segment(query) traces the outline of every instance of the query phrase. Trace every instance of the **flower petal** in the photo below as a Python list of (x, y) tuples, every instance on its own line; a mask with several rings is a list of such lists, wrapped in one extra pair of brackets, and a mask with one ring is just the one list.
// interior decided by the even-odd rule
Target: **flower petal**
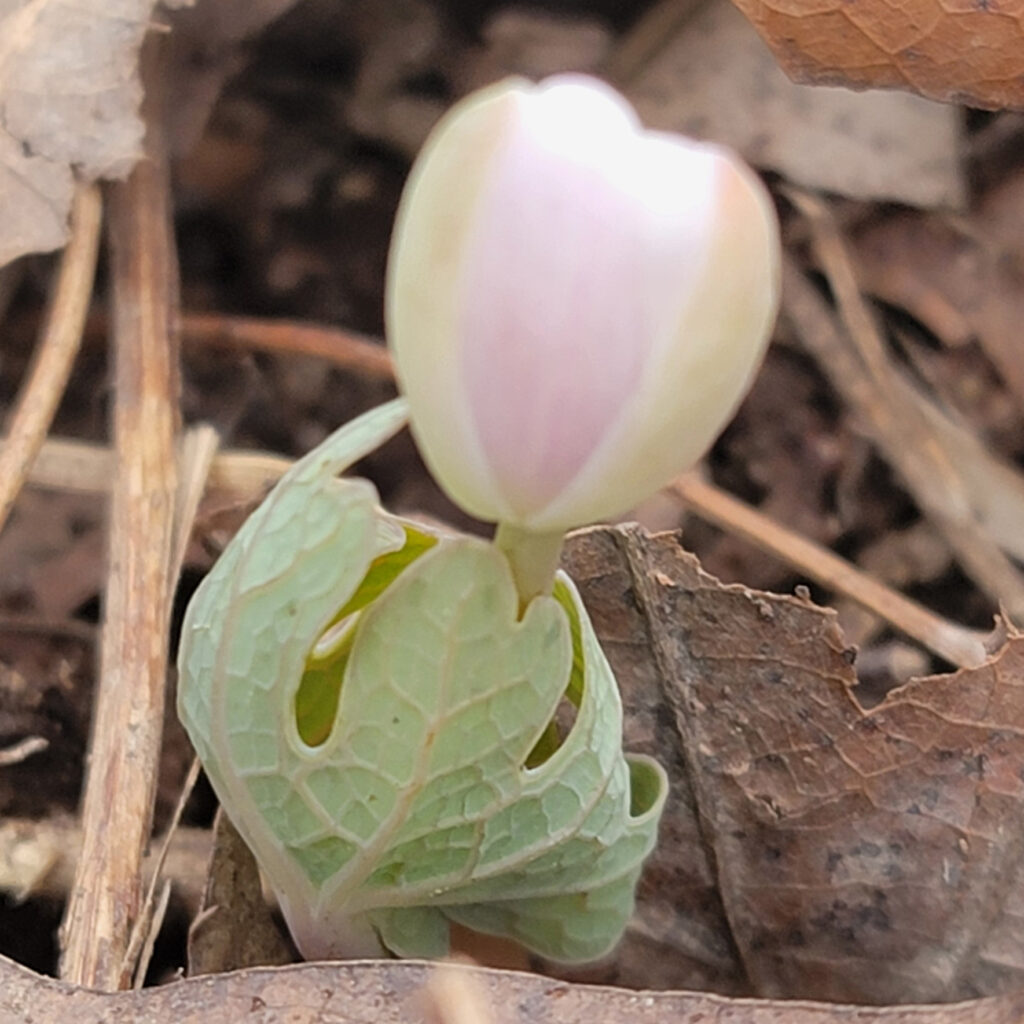
[(673, 135), (642, 131), (630, 106), (607, 85), (581, 76), (561, 76), (537, 86), (511, 79), (458, 104), (441, 122), (414, 168), (395, 229), (388, 283), (388, 329), (402, 386), (410, 401), (413, 430), (429, 467), (452, 498), (476, 516), (532, 530), (557, 530), (622, 513), (698, 459), (725, 423), (750, 383), (767, 341), (778, 300), (778, 237), (772, 203), (756, 177), (725, 151)]
[(699, 271), (708, 242), (714, 161), (673, 141), (639, 135), (635, 121), (613, 90), (558, 79), (521, 97), (517, 118), (494, 156), (467, 246), (461, 282), (462, 314), (458, 327), (465, 393), (487, 461), (515, 519), (524, 523), (547, 505), (579, 474), (640, 384), (659, 334), (676, 312), (679, 291), (687, 292)]

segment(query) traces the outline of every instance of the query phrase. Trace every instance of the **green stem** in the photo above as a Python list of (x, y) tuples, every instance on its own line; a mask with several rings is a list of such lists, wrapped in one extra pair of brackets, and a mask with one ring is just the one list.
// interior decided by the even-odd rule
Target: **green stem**
[(534, 597), (551, 592), (554, 576), (558, 568), (564, 537), (564, 532), (536, 533), (503, 523), (499, 523), (493, 542), (507, 556), (520, 600), (520, 609), (524, 609)]

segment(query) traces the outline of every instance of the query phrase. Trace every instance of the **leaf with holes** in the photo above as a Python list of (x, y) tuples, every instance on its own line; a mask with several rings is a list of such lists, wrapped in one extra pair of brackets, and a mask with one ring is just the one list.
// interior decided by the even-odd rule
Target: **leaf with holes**
[(667, 789), (663, 771), (651, 759), (623, 757), (621, 707), (614, 679), (572, 581), (560, 573), (553, 595), (534, 598), (521, 617), (509, 566), (498, 549), (480, 539), (431, 535), (384, 513), (367, 481), (338, 479), (338, 474), (396, 432), (404, 422), (404, 404), (395, 401), (341, 429), (295, 466), (244, 526), (197, 592), (187, 612), (179, 657), (179, 711), (226, 810), (268, 874), (298, 945), (306, 956), (444, 955), (450, 922), (514, 938), (553, 960), (582, 961), (603, 955), (617, 940), (632, 910), (635, 881), (654, 840)]

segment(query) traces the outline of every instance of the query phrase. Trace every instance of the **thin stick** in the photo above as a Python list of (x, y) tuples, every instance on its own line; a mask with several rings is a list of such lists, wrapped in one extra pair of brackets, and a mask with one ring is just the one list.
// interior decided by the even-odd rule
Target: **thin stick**
[(201, 499), (207, 487), (220, 439), (216, 430), (209, 424), (200, 424), (189, 429), (182, 440), (179, 464), (179, 484), (176, 496), (174, 537), (171, 562), (173, 577), (177, 578), (181, 570)]
[(820, 204), (801, 193), (799, 204), (807, 213), (820, 257), (844, 314), (845, 330), (838, 325), (832, 311), (796, 265), (788, 260), (784, 267), (783, 307), (805, 346), (856, 415), (855, 425), (874, 442), (902, 479), (922, 512), (936, 525), (964, 569), (982, 591), (1017, 619), (1024, 618), (1024, 579), (985, 530), (974, 511), (968, 490), (944, 448), (942, 441), (913, 404), (907, 402), (894, 381), (895, 371), (849, 267), (844, 245)]
[(0, 768), (13, 766), (20, 763), (37, 753), (44, 751), (49, 748), (49, 742), (46, 738), (39, 736), (30, 736), (19, 741), (12, 746), (0, 749)]
[(147, 914), (148, 927), (138, 957), (132, 988), (136, 990), (141, 990), (145, 983), (146, 977), (152, 958), (156, 941), (163, 926), (169, 904), (172, 887), (170, 879), (163, 881), (159, 897), (153, 900), (151, 913)]
[(92, 293), (102, 217), (102, 205), (98, 186), (81, 184), (76, 189), (71, 215), (71, 235), (62, 256), (49, 308), (33, 362), (12, 413), (9, 431), (0, 454), (0, 530), (4, 525), (52, 422), (58, 404), (64, 392), (81, 340)]
[(157, 886), (162, 882), (166, 888), (169, 880), (164, 881), (163, 874), (171, 844), (177, 832), (186, 805), (198, 779), (201, 766), (198, 758), (194, 758), (186, 776), (167, 830), (160, 845), (156, 859), (151, 868), (151, 875), (141, 910), (132, 932), (121, 973), (135, 977), (135, 987), (140, 987), (142, 978), (148, 965), (148, 958), (143, 955), (147, 945), (151, 943), (154, 925), (157, 921), (158, 909), (156, 899)]
[[(788, 530), (708, 484), (702, 484), (699, 491), (690, 476), (678, 480), (674, 489), (699, 515), (773, 553), (824, 586), (851, 597), (953, 664), (966, 666), (979, 663), (985, 656), (979, 635), (930, 612), (821, 547)], [(103, 492), (109, 485), (109, 450), (82, 442), (51, 440), (47, 443), (31, 480), (50, 487), (67, 486), (90, 493)], [(209, 484), (245, 499), (258, 494), (285, 473), (292, 463), (284, 457), (252, 452), (225, 451), (215, 457), (210, 471)], [(729, 516), (726, 505), (743, 509), (750, 519)], [(903, 613), (909, 607), (926, 616), (922, 621)], [(830, 562), (828, 575), (818, 576), (819, 569)], [(720, 495), (721, 502), (709, 496)]]
[[(171, 561), (171, 578), (176, 579), (180, 572), (188, 542), (219, 440), (217, 433), (211, 426), (203, 424), (188, 430), (181, 442), (179, 483), (176, 496)], [(164, 912), (169, 888), (164, 884), (159, 905), (156, 898), (156, 890), (172, 839), (178, 827), (186, 804), (199, 776), (200, 761), (194, 758), (185, 780), (153, 870), (153, 874), (131, 933), (121, 969), (122, 977), (134, 976), (134, 987), (141, 987), (152, 951), (152, 946)]]
[(952, 664), (965, 668), (976, 667), (986, 660), (984, 635), (944, 619), (861, 571), (829, 550), (785, 528), (734, 497), (691, 474), (676, 479), (670, 487), (698, 515), (781, 559), (824, 587), (845, 595), (885, 620)]
[(187, 344), (225, 345), (246, 350), (255, 349), (272, 352), (309, 355), (326, 359), (338, 366), (372, 379), (391, 382), (395, 377), (390, 356), (382, 344), (340, 328), (309, 323), (231, 316), (222, 313), (185, 314), (182, 320), (183, 342)]
[[(78, 984), (113, 990), (130, 986), (132, 977), (123, 969), (130, 933), (140, 909), (142, 862), (150, 835), (162, 728), (168, 655), (168, 623), (173, 582), (172, 551), (176, 482), (177, 357), (174, 333), (177, 280), (170, 223), (169, 186), (159, 118), (149, 111), (146, 155), (126, 181), (109, 187), (109, 223), (113, 296), (112, 340), (115, 383), (113, 430), (117, 462), (110, 508), (109, 546), (110, 564), (105, 597), (100, 665), (82, 812), (83, 844), (62, 928), (61, 976)], [(160, 95), (161, 69), (151, 48), (143, 58), (149, 103)]]
[[(45, 442), (29, 475), (29, 481), (38, 486), (87, 494), (103, 494), (110, 491), (116, 462), (114, 454), (108, 447), (74, 439), (50, 438)], [(207, 480), (208, 488), (226, 491), (241, 498), (257, 496), (269, 485), (277, 481), (293, 463), (286, 457), (265, 452), (233, 450), (214, 455)]]

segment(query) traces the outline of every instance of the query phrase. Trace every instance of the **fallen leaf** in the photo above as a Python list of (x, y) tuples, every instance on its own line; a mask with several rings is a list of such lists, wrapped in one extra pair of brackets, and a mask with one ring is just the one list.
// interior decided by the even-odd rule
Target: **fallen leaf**
[[(72, 1013), (75, 1024), (206, 1024), (210, 1021), (248, 1021), (258, 1024), (287, 1021), (304, 1024), (425, 1024), (431, 1011), (426, 989), (439, 968), (421, 962), (367, 961), (257, 969), (191, 979), (139, 991), (108, 994), (74, 987), (36, 974), (0, 956), (0, 1024), (62, 1024)], [(712, 1020), (724, 1024), (1017, 1024), (1024, 1012), (1024, 994), (953, 1005), (868, 1009), (862, 1007), (729, 999), (712, 995), (677, 992), (633, 992), (612, 988), (570, 984), (535, 975), (452, 964), (443, 968), (450, 972), (465, 972), (475, 981), (474, 988), (493, 1014), (494, 1024), (621, 1024), (701, 1024)]]
[(782, 72), (764, 42), (726, 0), (712, 0), (678, 23), (674, 32), (623, 83), (644, 121), (656, 128), (674, 130), (730, 145), (756, 166), (778, 171), (796, 184), (860, 199), (886, 199), (924, 207), (963, 204), (965, 188), (960, 165), (960, 119), (957, 111), (913, 96), (881, 93), (859, 95), (844, 89), (817, 89), (792, 83)]
[(669, 682), (655, 655), (652, 630), (658, 628), (645, 604), (634, 572), (644, 573), (647, 567), (629, 555), (623, 546), (642, 534), (630, 527), (581, 531), (569, 536), (562, 564), (575, 581), (619, 683), (624, 709), (624, 750), (656, 757), (669, 775), (669, 791), (656, 848), (647, 860), (637, 895), (637, 910), (624, 938), (604, 972), (573, 972), (567, 976), (635, 987), (688, 987), (740, 994), (752, 991), (730, 935), (711, 852), (705, 842), (689, 770), (666, 689)]
[(820, 85), (839, 85), (851, 88), (892, 88), (908, 90), (941, 101), (991, 109), (1024, 107), (1024, 10), (1016, 3), (953, 3), (942, 0), (826, 0), (733, 0), (768, 42), (780, 63), (795, 80)]
[[(0, 133), (0, 221), (3, 225), (3, 238), (0, 242), (0, 266), (25, 253), (57, 249), (67, 241), (69, 215), (74, 182), (70, 167), (64, 162), (56, 162), (34, 154), (5, 131)], [(5, 30), (0, 21), (0, 34)]]
[[(584, 531), (571, 540), (566, 559), (599, 631), (618, 620), (604, 640), (627, 706), (627, 749), (640, 749), (672, 763), (673, 749), (658, 750), (670, 730), (651, 687), (656, 684), (667, 702), (684, 762), (674, 773), (675, 796), (649, 869), (656, 884), (640, 891), (639, 923), (649, 922), (660, 884), (668, 907), (679, 907), (676, 925), (662, 932), (667, 948), (701, 928), (707, 933), (698, 951), (734, 948), (751, 987), (759, 995), (883, 1004), (963, 999), (1024, 984), (1024, 902), (1018, 896), (1024, 859), (1024, 702), (1024, 638), (1011, 637), (1001, 652), (980, 668), (911, 682), (868, 711), (855, 698), (854, 654), (837, 629), (835, 613), (804, 601), (721, 584), (701, 571), (672, 534), (648, 538), (636, 527)], [(679, 879), (686, 870), (702, 885), (670, 885), (660, 880), (673, 867)]]

